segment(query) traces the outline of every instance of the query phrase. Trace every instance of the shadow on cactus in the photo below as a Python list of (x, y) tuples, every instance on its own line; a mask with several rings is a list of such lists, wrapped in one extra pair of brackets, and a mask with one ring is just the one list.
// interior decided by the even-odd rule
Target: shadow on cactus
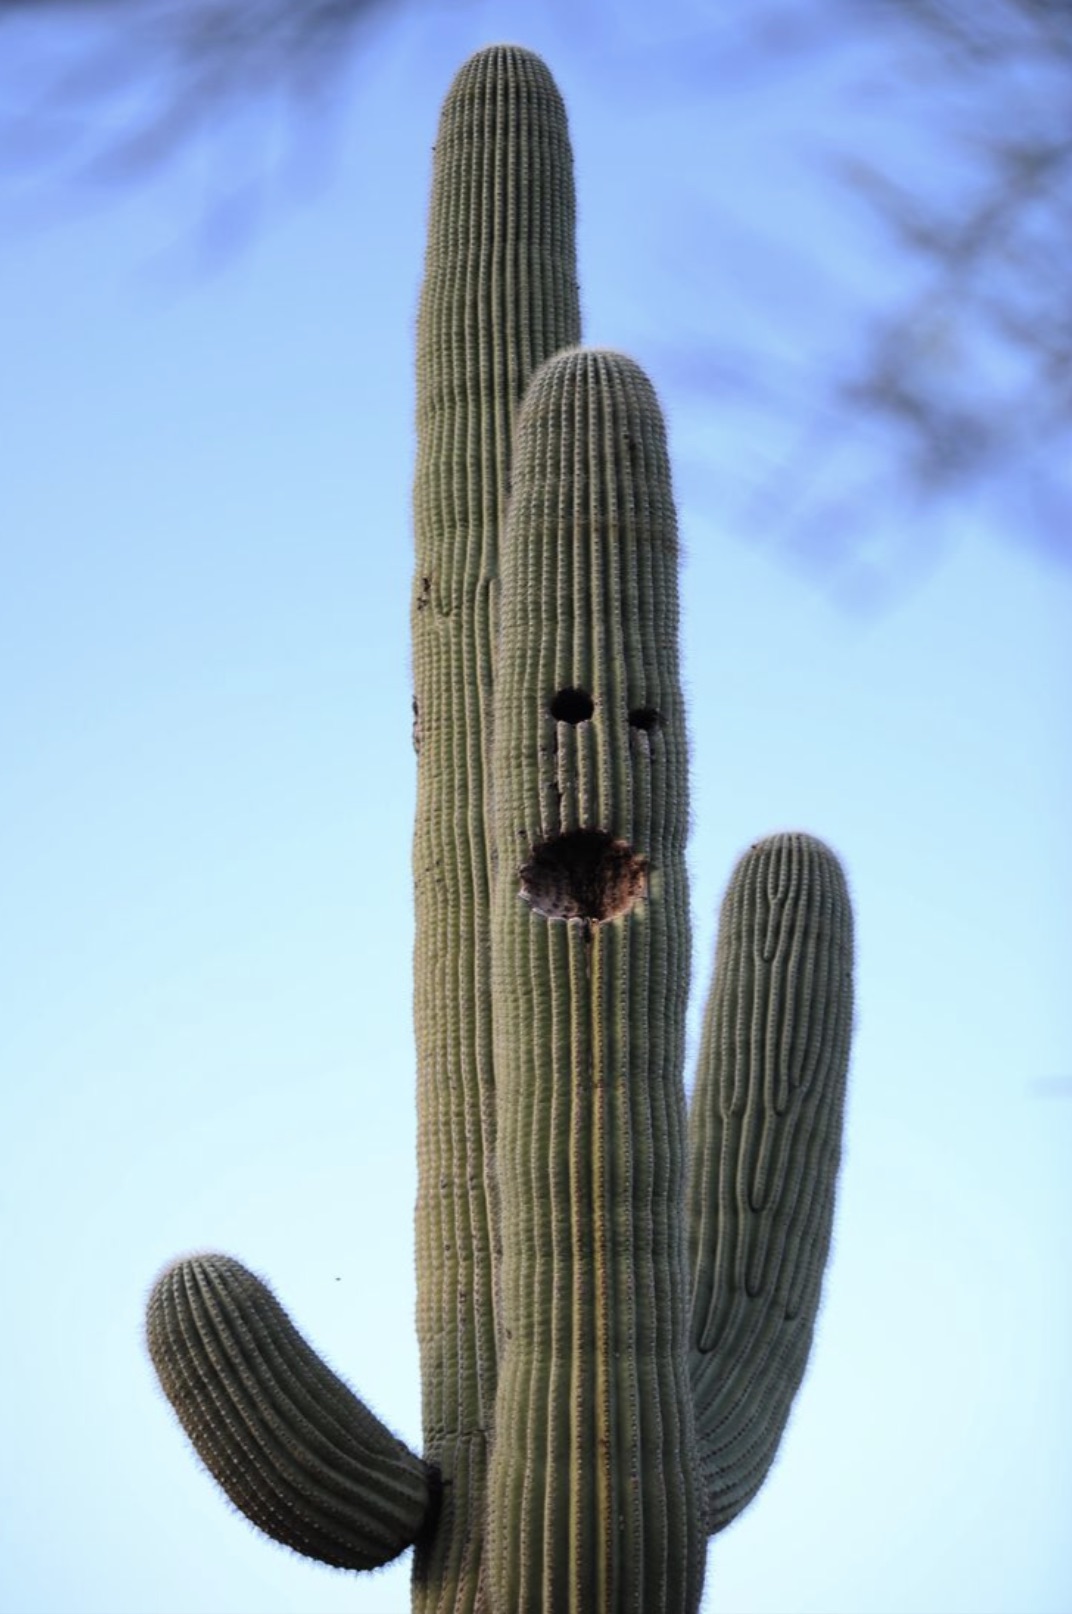
[(201, 1457), (232, 1500), (268, 1535), (331, 1566), (370, 1569), (414, 1546), (413, 1608), (426, 1614), (683, 1614), (700, 1604), (707, 1544), (754, 1496), (772, 1462), (808, 1357), (830, 1238), (851, 1021), (851, 918), (844, 877), (832, 852), (804, 833), (757, 841), (736, 866), (726, 895), (690, 1115), (681, 1081), (690, 943), (684, 856), (688, 812), (685, 731), (678, 667), (677, 534), (664, 427), (652, 386), (629, 358), (580, 347), (571, 155), (562, 101), (542, 61), (515, 46), (480, 51), (459, 71), (440, 118), (419, 329), (415, 579), (412, 606), (418, 767), (415, 979), (419, 1178), (416, 1229), (424, 1452), (414, 1455), (317, 1359), (266, 1287), (233, 1259), (211, 1254), (178, 1261), (156, 1283), (148, 1313), (149, 1350), (166, 1393)]

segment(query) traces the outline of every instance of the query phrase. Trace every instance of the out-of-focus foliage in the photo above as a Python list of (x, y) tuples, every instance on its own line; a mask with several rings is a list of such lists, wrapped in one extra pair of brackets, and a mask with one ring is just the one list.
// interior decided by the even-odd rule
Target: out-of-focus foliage
[[(921, 530), (944, 511), (963, 523), (981, 517), (1012, 539), (1072, 561), (1072, 72), (1072, 0), (756, 0), (730, 9), (704, 0), (675, 0), (656, 15), (601, 0), (581, 0), (571, 11), (570, 40), (591, 80), (616, 78), (640, 112), (670, 95), (693, 109), (699, 140), (724, 120), (727, 95), (776, 107), (788, 76), (822, 75), (834, 87), (815, 137), (815, 163), (838, 181), (841, 210), (866, 202), (883, 228), (866, 296), (847, 296), (836, 345), (729, 346), (706, 288), (694, 280), (695, 304), (675, 296), (681, 330), (666, 333), (673, 379), (744, 413), (762, 447), (732, 521), (782, 538), (813, 566), (832, 573), (865, 532), (904, 562)], [(6, 170), (92, 182), (143, 180), (206, 141), (225, 152), (209, 164), (208, 224), (223, 238), (249, 232), (268, 167), (286, 165), (287, 148), (337, 118), (368, 39), (407, 11), (447, 21), (432, 0), (0, 0), (0, 129)], [(719, 262), (720, 209), (737, 186), (763, 187), (764, 172), (711, 170), (709, 195), (682, 199), (705, 210), (703, 246), (683, 231), (681, 264)], [(778, 246), (787, 283), (771, 300), (794, 319), (793, 241)], [(229, 172), (236, 148), (253, 155), (253, 176)], [(238, 146), (220, 132), (245, 129)]]
[(905, 70), (901, 98), (922, 119), (932, 160), (925, 171), (902, 172), (845, 152), (837, 166), (871, 200), (903, 258), (914, 270), (904, 291), (853, 336), (855, 351), (834, 388), (846, 416), (889, 426), (901, 480), (925, 498), (970, 492), (1003, 507), (1003, 523), (1013, 535), (1040, 542), (1050, 554), (1072, 561), (1072, 106), (1072, 5), (1063, 0), (888, 0), (883, 8), (894, 17)]
[[(833, 0), (811, 7), (762, 0), (714, 46), (697, 39), (679, 47), (681, 79), (699, 96), (717, 79), (777, 104), (788, 60), (798, 73), (821, 75), (829, 86), (815, 158), (844, 185), (832, 213), (870, 215), (875, 255), (841, 302), (844, 317), (835, 341), (787, 337), (786, 320), (801, 319), (797, 278), (823, 259), (834, 268), (838, 247), (781, 233), (786, 315), (780, 323), (777, 296), (769, 297), (773, 337), (762, 359), (718, 329), (717, 314), (699, 343), (693, 335), (675, 351), (682, 382), (734, 397), (757, 442), (751, 492), (730, 519), (784, 544), (846, 596), (862, 603), (881, 596), (893, 573), (925, 565), (939, 533), (987, 526), (1051, 559), (1072, 562), (1072, 224), (1072, 2), (1066, 0)], [(703, 227), (714, 238), (728, 221), (715, 215)], [(739, 185), (762, 183), (754, 171), (739, 175)]]
[(126, 181), (151, 177), (199, 141), (218, 137), (232, 119), (254, 112), (283, 112), (291, 136), (326, 114), (335, 90), (373, 27), (388, 22), (393, 0), (0, 0), (0, 115), (6, 166), (83, 182)]

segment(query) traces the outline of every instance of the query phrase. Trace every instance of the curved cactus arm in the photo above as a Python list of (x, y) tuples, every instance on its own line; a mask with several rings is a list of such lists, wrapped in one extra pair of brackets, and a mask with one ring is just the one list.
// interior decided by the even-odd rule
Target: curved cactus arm
[(266, 1534), (299, 1552), (330, 1565), (357, 1570), (382, 1566), (410, 1546), (431, 1522), (437, 1491), (435, 1472), (405, 1447), (311, 1350), (267, 1287), (236, 1260), (206, 1253), (175, 1262), (157, 1279), (148, 1304), (147, 1335), (150, 1354), (164, 1390), (197, 1453), (234, 1504)]
[(487, 1580), (490, 1608), (508, 1614), (686, 1614), (700, 1603), (704, 1540), (688, 1363), (686, 1250), (684, 1232), (685, 1112), (682, 1070), (689, 931), (684, 859), (687, 813), (685, 724), (677, 670), (677, 537), (661, 411), (646, 376), (621, 354), (575, 349), (551, 358), (531, 381), (518, 421), (512, 491), (504, 538), (494, 757), (496, 876), (492, 921), (502, 1234), (502, 1349), (488, 1489)]
[(804, 834), (780, 834), (756, 843), (737, 864), (723, 903), (714, 978), (705, 1016), (697, 1078), (690, 1113), (689, 1242), (693, 1289), (690, 1356), (709, 1533), (725, 1527), (755, 1495), (773, 1460), (807, 1362), (830, 1242), (852, 1019), (852, 918), (845, 878), (835, 855), (821, 842)]

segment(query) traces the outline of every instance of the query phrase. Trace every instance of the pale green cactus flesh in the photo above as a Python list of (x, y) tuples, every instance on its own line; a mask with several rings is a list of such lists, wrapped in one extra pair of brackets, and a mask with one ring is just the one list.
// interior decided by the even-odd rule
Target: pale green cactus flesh
[(148, 1348), (166, 1394), (205, 1464), (233, 1502), (269, 1536), (337, 1568), (368, 1569), (387, 1563), (413, 1542), (429, 1512), (433, 1479), (430, 1468), (406, 1449), (308, 1347), (266, 1286), (237, 1262), (221, 1255), (189, 1257), (167, 1269), (154, 1286), (147, 1322)]
[(504, 47), (474, 56), (459, 72), (444, 105), (437, 134), (426, 262), (418, 325), (417, 394), (418, 455), (414, 505), (416, 561), (412, 613), (418, 788), (414, 849), (418, 1160), (416, 1235), (425, 1453), (441, 1472), (446, 1525), (417, 1557), (418, 1602), (429, 1611), (463, 1609), (480, 1562), (487, 1450), (496, 1391), (495, 1266), (498, 1238), (494, 1158), (496, 1123), (490, 951), (491, 860), (487, 822), (499, 551), (515, 415), (531, 372), (543, 359), (581, 337), (576, 272), (574, 182), (565, 110), (543, 61), (524, 50)]
[(415, 998), (419, 1178), (416, 1229), (424, 1456), (412, 1454), (313, 1354), (264, 1285), (227, 1256), (196, 1256), (170, 1266), (154, 1288), (147, 1325), (152, 1361), (189, 1437), (230, 1498), (269, 1535), (327, 1564), (368, 1569), (414, 1545), (413, 1604), (420, 1614), (691, 1614), (701, 1599), (705, 1541), (752, 1499), (773, 1459), (810, 1351), (833, 1214), (851, 1019), (851, 911), (838, 860), (814, 837), (786, 833), (755, 844), (736, 867), (726, 898), (688, 1130), (681, 1075), (690, 945), (684, 855), (688, 811), (684, 722), (677, 666), (677, 539), (664, 430), (652, 387), (630, 359), (579, 348), (572, 168), (563, 104), (543, 63), (517, 46), (492, 46), (463, 66), (440, 118), (419, 339), (413, 620), (417, 786)]
[(756, 843), (738, 862), (723, 902), (714, 979), (706, 1009), (690, 1123), (689, 1229), (692, 1284), (691, 1364), (709, 1529), (719, 1531), (751, 1500), (770, 1467), (806, 1366), (830, 1242), (852, 1016), (852, 917), (844, 875), (830, 848), (807, 834), (781, 834)]
[(681, 1072), (690, 945), (684, 855), (687, 826), (686, 744), (677, 666), (677, 538), (662, 418), (650, 384), (633, 363), (616, 354), (576, 349), (548, 362), (531, 383), (519, 421), (503, 560), (493, 779), (496, 879), (492, 931), (503, 1253), (500, 1374), (488, 1506), (489, 1585), (494, 1609), (655, 1613), (695, 1609), (703, 1580), (700, 1484), (688, 1372), (684, 1211), (685, 1113)]

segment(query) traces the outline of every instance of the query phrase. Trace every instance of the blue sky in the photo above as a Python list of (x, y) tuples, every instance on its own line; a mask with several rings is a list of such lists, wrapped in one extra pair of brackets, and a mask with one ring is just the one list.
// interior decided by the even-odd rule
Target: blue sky
[[(695, 1041), (720, 894), (735, 855), (761, 832), (797, 826), (824, 835), (844, 856), (858, 912), (858, 1016), (835, 1247), (811, 1366), (773, 1474), (748, 1513), (710, 1548), (705, 1611), (733, 1614), (1061, 1614), (1072, 1608), (1072, 1396), (1067, 1365), (1072, 1330), (1069, 751), (1072, 579), (966, 505), (937, 528), (876, 501), (861, 503), (855, 559), (826, 567), (743, 527), (741, 475), (782, 452), (724, 389), (686, 386), (679, 361), (693, 325), (796, 360), (903, 273), (860, 207), (817, 177), (815, 152), (833, 141), (833, 75), (787, 69), (724, 102), (662, 94), (636, 108), (623, 64), (577, 45), (564, 8), (538, 22), (508, 3), (396, 22), (372, 42), (333, 154), (307, 197), (272, 202), (243, 250), (204, 265), (197, 225), (229, 159), (214, 147), (158, 180), (8, 227), (0, 281), (5, 791), (2, 1192), (7, 1325), (0, 1339), (5, 1459), (0, 1470), (0, 1607), (12, 1614), (398, 1614), (408, 1606), (408, 1562), (374, 1578), (343, 1575), (288, 1555), (235, 1516), (194, 1461), (154, 1382), (141, 1340), (143, 1299), (158, 1268), (182, 1250), (219, 1247), (261, 1272), (326, 1359), (415, 1447), (421, 1442), (411, 1241), (415, 1189), (409, 859), (414, 791), (408, 648), (413, 333), (432, 142), (439, 102), (457, 64), (488, 38), (516, 37), (545, 53), (568, 103), (577, 165), (586, 339), (630, 350), (652, 373), (668, 415), (685, 552), (683, 639), (692, 754)], [(858, 557), (880, 560), (881, 589), (857, 590)], [(896, 157), (912, 153), (913, 128), (877, 129)]]

